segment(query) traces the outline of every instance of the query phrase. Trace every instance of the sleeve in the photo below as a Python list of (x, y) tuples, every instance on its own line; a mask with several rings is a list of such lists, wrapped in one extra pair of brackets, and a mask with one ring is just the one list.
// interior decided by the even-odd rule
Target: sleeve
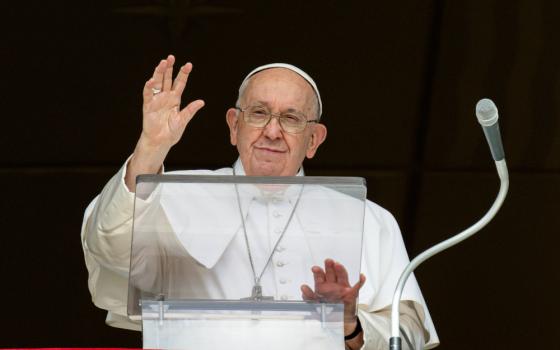
[[(363, 326), (364, 332), (364, 344), (361, 350), (386, 350), (389, 346), (389, 340), (391, 336), (390, 327), (391, 329), (391, 306), (371, 313), (361, 308), (358, 311), (358, 316)], [(402, 350), (415, 350), (424, 348), (426, 332), (421, 323), (421, 317), (417, 314), (416, 309), (409, 300), (400, 302), (400, 325), (402, 344)]]
[[(389, 212), (368, 200), (364, 221), (364, 232), (362, 260), (362, 269), (366, 277), (366, 283), (360, 292), (359, 309), (364, 321), (368, 325), (364, 326), (366, 341), (366, 346), (372, 337), (367, 330), (377, 328), (386, 322), (386, 330), (378, 330), (379, 334), (388, 333), (390, 328), (390, 312), (393, 295), (399, 278), (409, 261), (400, 230), (394, 218)], [(424, 343), (422, 348), (429, 349), (439, 345), (439, 340), (426, 304), (414, 275), (410, 275), (403, 291), (401, 306), (406, 302), (406, 312), (402, 315), (405, 324), (407, 319), (413, 320), (412, 325), (416, 323), (421, 327), (408, 326), (409, 335), (414, 342), (421, 338)], [(370, 346), (364, 348), (369, 350)], [(375, 346), (370, 349), (377, 349)], [(385, 312), (388, 308), (389, 312)]]
[(141, 326), (128, 320), (126, 310), (128, 283), (128, 274), (130, 259), (130, 252), (134, 198), (134, 193), (130, 192), (124, 183), (127, 161), (119, 171), (106, 185), (101, 193), (90, 203), (85, 212), (82, 227), (81, 238), (85, 261), (88, 272), (88, 285), (92, 298), (93, 303), (98, 307), (109, 311), (106, 323), (115, 327), (139, 330)]

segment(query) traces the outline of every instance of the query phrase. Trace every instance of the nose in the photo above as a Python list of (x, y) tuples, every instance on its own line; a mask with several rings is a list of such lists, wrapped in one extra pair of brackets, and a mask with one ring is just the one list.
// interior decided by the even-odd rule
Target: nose
[(264, 128), (263, 133), (267, 138), (272, 139), (277, 139), (282, 137), (282, 128), (279, 122), (278, 116), (273, 115), (269, 122)]

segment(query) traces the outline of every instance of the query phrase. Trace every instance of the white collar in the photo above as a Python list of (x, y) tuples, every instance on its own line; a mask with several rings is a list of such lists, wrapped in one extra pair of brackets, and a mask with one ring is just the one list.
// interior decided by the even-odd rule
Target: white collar
[[(241, 161), (239, 157), (234, 164), (233, 167), (234, 170), (236, 175), (240, 175), (245, 176), (246, 174), (245, 172)], [(300, 168), (296, 175), (294, 176), (305, 176), (304, 172), (303, 167), (300, 167)]]

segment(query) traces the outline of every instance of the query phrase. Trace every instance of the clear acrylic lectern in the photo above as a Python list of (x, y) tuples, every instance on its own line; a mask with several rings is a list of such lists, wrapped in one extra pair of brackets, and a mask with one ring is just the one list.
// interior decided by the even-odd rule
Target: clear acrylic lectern
[(313, 266), (323, 267), (327, 258), (345, 265), (350, 285), (359, 281), (366, 191), (365, 180), (361, 178), (307, 177), (273, 177), (177, 175), (148, 175), (138, 177), (135, 203), (128, 300), (128, 314), (131, 319), (142, 320), (144, 348), (209, 350), (220, 349), (260, 349), (275, 350), (318, 349), (325, 350), (344, 349), (343, 330), (343, 305), (325, 300), (304, 300), (301, 291), (302, 284), (314, 289)]

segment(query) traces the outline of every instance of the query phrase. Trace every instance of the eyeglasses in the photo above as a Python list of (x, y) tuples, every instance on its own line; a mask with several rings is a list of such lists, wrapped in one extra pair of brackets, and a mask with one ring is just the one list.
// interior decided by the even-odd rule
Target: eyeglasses
[(307, 120), (306, 116), (297, 112), (290, 112), (278, 114), (271, 113), (269, 110), (261, 106), (252, 106), (244, 109), (237, 107), (235, 108), (244, 113), (244, 121), (251, 126), (258, 128), (265, 128), (273, 118), (277, 118), (282, 130), (288, 133), (294, 134), (301, 133), (306, 127), (308, 123), (317, 123), (319, 120)]

